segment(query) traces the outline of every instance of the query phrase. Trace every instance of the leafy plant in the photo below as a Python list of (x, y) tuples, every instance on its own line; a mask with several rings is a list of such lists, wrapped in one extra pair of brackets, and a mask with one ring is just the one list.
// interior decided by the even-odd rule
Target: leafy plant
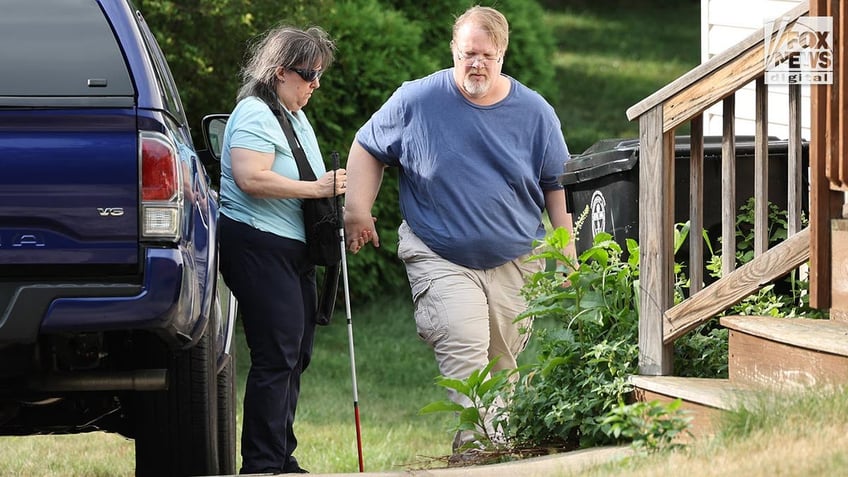
[[(718, 320), (710, 320), (674, 342), (675, 374), (679, 376), (726, 378), (728, 373), (727, 356), (728, 331), (719, 324)], [(809, 307), (808, 281), (801, 270), (793, 270), (782, 280), (765, 286), (733, 306), (721, 315), (736, 315), (788, 317), (825, 318), (828, 311)], [(740, 207), (736, 222), (737, 250), (735, 255), (737, 264), (741, 266), (754, 259), (754, 199), (752, 198)], [(787, 238), (787, 212), (769, 203), (768, 232), (770, 245), (774, 245)], [(722, 278), (722, 258), (719, 250), (715, 250), (706, 231), (703, 231), (704, 239), (710, 257), (705, 267), (713, 278)], [(802, 224), (807, 221), (802, 216)], [(678, 276), (678, 286), (682, 282)], [(680, 298), (676, 290), (675, 297)]]
[(604, 417), (599, 419), (603, 429), (609, 435), (617, 439), (625, 438), (631, 442), (631, 446), (638, 452), (644, 454), (667, 450), (673, 450), (683, 446), (682, 442), (674, 440), (681, 435), (691, 435), (688, 429), (691, 418), (686, 411), (680, 409), (682, 399), (677, 399), (666, 405), (655, 400), (650, 402), (637, 402), (630, 404), (620, 402)]
[(543, 339), (543, 349), (536, 364), (522, 378), (516, 386), (509, 409), (508, 434), (512, 443), (519, 447), (554, 447), (564, 449), (602, 445), (610, 442), (595, 418), (602, 415), (631, 390), (627, 382), (628, 377), (636, 371), (637, 348), (635, 342), (626, 340), (604, 341), (594, 344), (576, 341), (571, 330), (558, 330), (545, 335)]
[(515, 370), (500, 370), (492, 373), (492, 369), (500, 357), (495, 357), (483, 370), (475, 370), (467, 379), (456, 379), (440, 376), (436, 378), (436, 384), (453, 391), (466, 398), (470, 402), (467, 406), (448, 400), (433, 402), (421, 409), (420, 414), (439, 412), (455, 412), (458, 416), (458, 422), (453, 432), (469, 431), (473, 433), (476, 442), (471, 442), (465, 445), (466, 448), (474, 447), (495, 448), (504, 443), (502, 435), (506, 422), (506, 416), (503, 411), (503, 400), (508, 390), (510, 376)]
[(678, 376), (696, 377), (727, 378), (728, 374), (728, 330), (720, 325), (718, 320), (710, 320), (675, 341), (674, 346), (674, 373)]
[(562, 328), (543, 329), (538, 332), (539, 351), (537, 361), (522, 371), (522, 377), (515, 386), (509, 409), (508, 434), (513, 445), (525, 447), (534, 446), (551, 446), (563, 448), (586, 447), (610, 442), (595, 416), (602, 416), (629, 391), (628, 376), (636, 372), (638, 315), (637, 306), (638, 248), (635, 241), (627, 239), (628, 259), (623, 262), (621, 246), (607, 233), (595, 235), (593, 246), (579, 256), (579, 266), (575, 267), (562, 252), (571, 236), (565, 229), (557, 229), (546, 235), (544, 251), (537, 255), (563, 265), (536, 274), (529, 279), (523, 291), (528, 301), (528, 308), (518, 319), (532, 317), (561, 324)]
[[(679, 404), (664, 406), (658, 403), (623, 404), (630, 389), (628, 377), (637, 373), (639, 248), (634, 240), (626, 239), (626, 261), (621, 246), (607, 233), (596, 234), (591, 248), (581, 254), (576, 264), (562, 252), (571, 239), (569, 232), (560, 228), (550, 232), (544, 239), (544, 250), (532, 258), (543, 258), (555, 265), (530, 277), (522, 291), (529, 306), (517, 319), (530, 318), (558, 325), (537, 332), (538, 353), (536, 361), (522, 368), (519, 380), (507, 390), (505, 381), (492, 386), (510, 395), (506, 426), (508, 444), (514, 448), (551, 447), (569, 449), (619, 443), (623, 438), (633, 440), (636, 447), (649, 452), (669, 447), (676, 436), (685, 431), (687, 419), (678, 412)], [(727, 377), (727, 331), (714, 319), (675, 341), (675, 371), (679, 376)], [(792, 294), (777, 293), (773, 284), (736, 305), (731, 313), (765, 314), (773, 316), (814, 315), (804, 306), (805, 282), (789, 276)], [(683, 267), (675, 263), (675, 301), (682, 300), (689, 283)], [(675, 225), (674, 237), (675, 251), (684, 243), (690, 231), (688, 223)], [(772, 217), (771, 239), (775, 241), (785, 239), (785, 221)], [(740, 249), (750, 247), (752, 242), (746, 231), (740, 230)], [(741, 249), (737, 257), (741, 261), (750, 260), (752, 255)], [(737, 221), (742, 229), (752, 221), (744, 216)], [(475, 410), (465, 417), (469, 422), (479, 414)], [(753, 213), (750, 205), (743, 209), (743, 215)], [(585, 219), (585, 210), (576, 223)], [(713, 254), (712, 264), (720, 263)], [(704, 233), (711, 254), (713, 249)], [(772, 207), (773, 215), (781, 213)]]
[[(826, 318), (828, 315), (827, 311), (809, 307), (809, 282), (801, 269), (796, 269), (788, 274), (784, 279), (763, 287), (756, 294), (747, 297), (729, 309), (726, 314), (771, 316), (776, 317), (789, 317)], [(750, 198), (740, 209), (736, 224), (736, 263), (741, 266), (754, 259), (754, 198)], [(769, 244), (774, 245), (787, 238), (787, 212), (769, 203), (768, 228)], [(719, 279), (722, 275), (722, 261), (720, 253), (714, 253), (708, 239), (708, 247), (712, 255), (706, 267), (711, 276)], [(806, 218), (802, 216), (802, 223), (806, 225)]]
[[(739, 212), (736, 219), (737, 259), (740, 263), (746, 263), (752, 260), (754, 255), (754, 242), (755, 238), (754, 233), (755, 200), (752, 196), (747, 202), (739, 207)], [(781, 211), (779, 207), (772, 203), (768, 203), (767, 235), (769, 244), (773, 244), (786, 239), (788, 226), (786, 217), (787, 215), (786, 211)]]
[(581, 254), (578, 265), (562, 252), (570, 239), (570, 234), (565, 228), (558, 228), (548, 233), (544, 240), (544, 250), (530, 259), (542, 258), (561, 264), (555, 268), (537, 273), (530, 277), (522, 292), (528, 302), (528, 308), (518, 316), (519, 320), (530, 317), (549, 318), (562, 322), (567, 329), (574, 329), (580, 339), (595, 341), (607, 335), (618, 335), (621, 328), (635, 328), (638, 317), (635, 302), (638, 295), (635, 285), (638, 275), (638, 246), (633, 239), (626, 239), (629, 254), (628, 261), (622, 261), (622, 248), (609, 234), (604, 232), (595, 235), (593, 246)]

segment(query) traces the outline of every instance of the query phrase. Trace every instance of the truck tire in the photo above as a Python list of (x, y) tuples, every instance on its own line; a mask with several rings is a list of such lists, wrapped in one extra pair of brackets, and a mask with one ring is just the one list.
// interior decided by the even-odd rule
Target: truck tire
[(160, 392), (137, 393), (138, 404), (135, 408), (136, 435), (135, 439), (136, 461), (136, 476), (170, 476), (213, 475), (218, 473), (217, 384), (214, 338), (215, 332), (208, 326), (202, 337), (193, 348), (174, 352), (168, 367), (168, 390)]
[(226, 362), (218, 375), (217, 387), (218, 391), (217, 398), (218, 428), (218, 459), (219, 467), (218, 472), (223, 475), (236, 475), (236, 420), (235, 349), (234, 347), (226, 358)]

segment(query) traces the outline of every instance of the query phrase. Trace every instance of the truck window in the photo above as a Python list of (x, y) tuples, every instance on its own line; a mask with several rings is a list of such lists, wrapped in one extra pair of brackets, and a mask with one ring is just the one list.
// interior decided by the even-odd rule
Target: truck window
[(0, 75), (0, 105), (7, 104), (10, 97), (34, 96), (61, 97), (134, 96), (134, 88), (121, 50), (98, 4), (93, 1), (39, 0), (28, 2), (15, 2), (3, 6), (0, 16), (0, 63), (4, 72)]

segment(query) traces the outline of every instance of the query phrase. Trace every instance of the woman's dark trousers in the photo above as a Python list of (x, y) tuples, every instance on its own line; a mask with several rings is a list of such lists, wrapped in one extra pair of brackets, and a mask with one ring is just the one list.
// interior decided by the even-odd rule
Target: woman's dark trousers
[(258, 230), (222, 216), (220, 231), (220, 261), (222, 275), (237, 299), (246, 339), (250, 352), (251, 364), (245, 388), (241, 450), (243, 461), (240, 473), (279, 473), (297, 470), (298, 464), (293, 455), (297, 442), (293, 429), (302, 373), (307, 367), (311, 358), (315, 328), (314, 315), (316, 304), (315, 269), (305, 258), (305, 244)]

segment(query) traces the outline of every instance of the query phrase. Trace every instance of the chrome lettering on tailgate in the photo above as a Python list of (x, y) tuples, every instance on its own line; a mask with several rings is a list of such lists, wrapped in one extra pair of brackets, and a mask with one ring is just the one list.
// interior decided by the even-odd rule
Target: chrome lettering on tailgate
[(124, 208), (117, 208), (107, 207), (105, 208), (97, 208), (98, 214), (102, 217), (119, 217), (124, 215)]
[(19, 233), (11, 237), (8, 241), (4, 240), (2, 236), (0, 236), (0, 248), (7, 247), (17, 248), (28, 247), (44, 247), (46, 244), (41, 234), (29, 233)]

